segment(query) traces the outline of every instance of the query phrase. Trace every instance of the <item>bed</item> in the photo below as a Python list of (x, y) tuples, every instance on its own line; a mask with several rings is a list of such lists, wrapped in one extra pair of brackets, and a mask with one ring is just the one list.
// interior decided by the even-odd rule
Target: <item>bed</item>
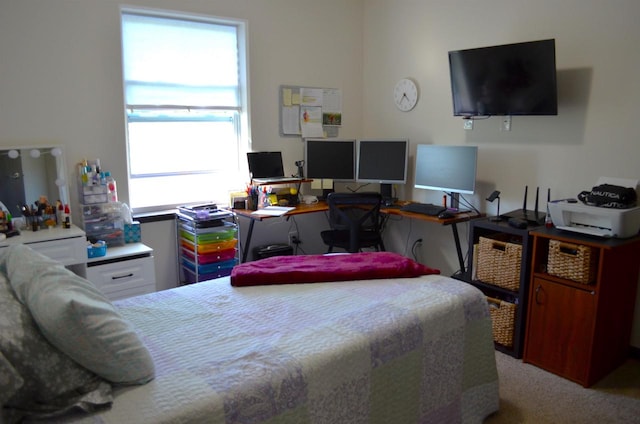
[[(232, 286), (231, 276), (113, 302), (113, 313), (120, 317), (125, 329), (120, 333), (139, 337), (143, 349), (123, 362), (127, 372), (118, 384), (101, 377), (93, 384), (106, 395), (92, 406), (90, 400), (65, 410), (60, 422), (103, 423), (480, 423), (498, 408), (498, 383), (488, 305), (478, 289), (451, 278), (432, 273), (409, 278), (387, 278), (300, 284), (279, 284)], [(112, 354), (113, 358), (131, 354), (129, 343), (124, 350)], [(64, 268), (57, 266), (58, 280)], [(151, 360), (153, 368), (144, 370)]]

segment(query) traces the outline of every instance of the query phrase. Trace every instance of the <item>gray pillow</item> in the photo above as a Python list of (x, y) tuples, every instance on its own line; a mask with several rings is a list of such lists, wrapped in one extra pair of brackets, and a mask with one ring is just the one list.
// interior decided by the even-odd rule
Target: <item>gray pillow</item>
[(155, 371), (153, 361), (149, 352), (138, 336), (132, 325), (119, 314), (109, 300), (89, 281), (73, 273), (61, 265), (24, 245), (10, 246), (5, 258), (7, 274), (18, 299), (27, 306), (42, 333), (48, 341), (77, 362), (110, 382), (121, 384), (143, 384), (153, 379)]
[(27, 308), (17, 299), (0, 265), (0, 310), (2, 314), (0, 322), (0, 405), (1, 411), (0, 422), (6, 423), (16, 422), (25, 417), (50, 417), (61, 414), (74, 408), (89, 412), (112, 405), (111, 386), (93, 373), (77, 364), (70, 358), (50, 344), (39, 331)]

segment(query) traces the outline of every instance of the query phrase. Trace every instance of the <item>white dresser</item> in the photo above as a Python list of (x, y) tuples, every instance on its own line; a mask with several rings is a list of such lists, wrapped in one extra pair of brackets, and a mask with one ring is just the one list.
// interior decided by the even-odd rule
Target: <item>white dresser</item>
[(89, 259), (87, 253), (87, 244), (85, 232), (73, 224), (70, 229), (58, 228), (45, 229), (37, 231), (21, 231), (20, 235), (0, 241), (0, 249), (16, 244), (25, 244), (42, 254), (60, 262), (76, 274), (86, 278), (93, 283), (111, 300), (115, 300), (156, 291), (156, 285), (153, 249), (141, 243), (133, 243), (115, 247), (108, 247), (106, 256)]
[(108, 247), (106, 256), (87, 259), (86, 278), (93, 283), (111, 300), (116, 300), (137, 295), (156, 292), (156, 285), (153, 249), (141, 243), (132, 243), (114, 247)]
[(87, 249), (86, 237), (84, 231), (75, 225), (71, 225), (71, 228), (67, 229), (59, 227), (47, 229), (42, 229), (38, 231), (21, 231), (20, 235), (8, 238), (0, 242), (0, 249), (7, 247), (14, 244), (25, 244), (42, 254), (60, 262), (75, 273), (84, 277), (86, 276)]

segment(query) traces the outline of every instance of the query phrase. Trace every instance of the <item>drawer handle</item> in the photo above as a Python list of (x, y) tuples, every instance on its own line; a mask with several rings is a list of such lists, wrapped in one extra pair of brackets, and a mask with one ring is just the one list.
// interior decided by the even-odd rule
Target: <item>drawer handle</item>
[(112, 280), (115, 280), (125, 278), (129, 278), (133, 276), (134, 274), (132, 273), (130, 273), (125, 275), (119, 276), (114, 276), (113, 275)]
[(535, 292), (535, 300), (538, 305), (542, 304), (539, 299), (539, 293), (541, 289), (542, 288), (540, 284), (536, 287)]

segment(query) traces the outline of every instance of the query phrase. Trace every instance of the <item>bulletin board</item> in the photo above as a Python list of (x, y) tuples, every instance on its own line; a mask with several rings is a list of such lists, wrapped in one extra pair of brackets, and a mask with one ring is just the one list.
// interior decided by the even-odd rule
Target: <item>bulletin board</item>
[(342, 124), (342, 90), (334, 88), (324, 88), (282, 85), (279, 88), (280, 136), (311, 137), (337, 137), (339, 128)]

